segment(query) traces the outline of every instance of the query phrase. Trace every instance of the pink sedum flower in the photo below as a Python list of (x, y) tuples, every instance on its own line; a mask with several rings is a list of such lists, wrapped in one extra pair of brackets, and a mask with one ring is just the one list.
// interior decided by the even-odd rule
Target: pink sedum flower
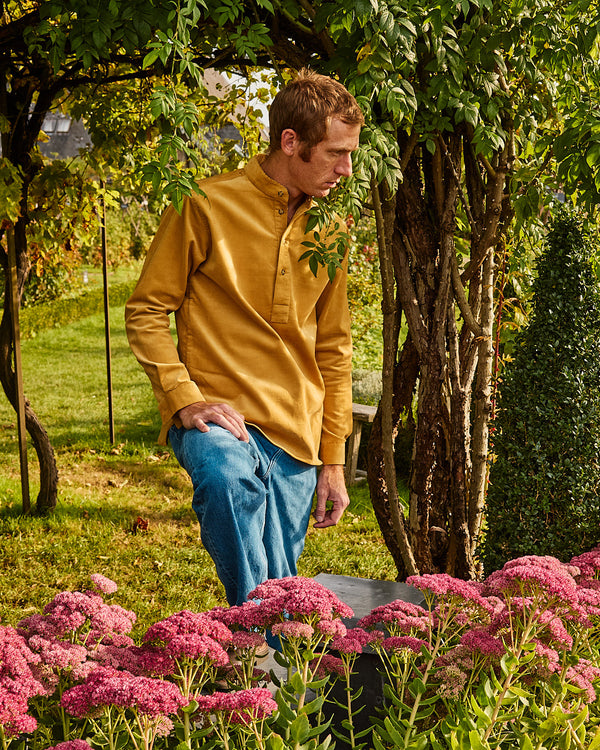
[(429, 633), (432, 626), (432, 616), (428, 611), (417, 605), (400, 600), (396, 600), (385, 605), (378, 606), (372, 610), (370, 614), (360, 619), (357, 625), (363, 628), (372, 629), (380, 625), (386, 626), (390, 632), (396, 635), (403, 634)]
[(579, 586), (577, 592), (577, 602), (579, 606), (588, 618), (593, 618), (595, 619), (600, 617), (600, 589), (596, 589), (582, 586)]
[(18, 625), (19, 632), (27, 638), (38, 635), (46, 639), (67, 639), (72, 641), (77, 638), (88, 646), (103, 639), (117, 635), (123, 635), (131, 631), (136, 619), (136, 614), (117, 605), (105, 604), (102, 597), (92, 592), (64, 592), (58, 593), (44, 609), (42, 613), (21, 620)]
[(134, 646), (124, 648), (116, 648), (111, 646), (97, 648), (93, 656), (104, 666), (124, 669), (138, 676), (162, 677), (174, 674), (176, 667), (174, 659), (165, 653), (164, 649), (147, 644), (140, 647)]
[(35, 731), (37, 724), (35, 718), (28, 714), (28, 700), (33, 697), (46, 694), (46, 689), (38, 678), (37, 672), (42, 658), (30, 649), (25, 640), (15, 629), (9, 626), (0, 626), (0, 723), (7, 738)]
[(177, 660), (178, 659), (204, 660), (219, 666), (224, 666), (229, 664), (229, 658), (226, 652), (220, 644), (211, 637), (194, 633), (175, 635), (166, 645), (165, 650), (166, 654)]
[(80, 739), (72, 740), (60, 743), (48, 749), (49, 750), (92, 750), (91, 746), (85, 741)]
[(487, 656), (496, 657), (502, 657), (506, 651), (504, 643), (486, 628), (477, 628), (468, 631), (462, 635), (460, 643), (471, 650)]
[(35, 731), (37, 727), (37, 722), (35, 718), (28, 714), (28, 702), (25, 696), (13, 692), (0, 685), (0, 724), (7, 738), (19, 735), (23, 733), (30, 733)]
[(530, 596), (542, 592), (546, 595), (568, 603), (577, 603), (577, 583), (571, 574), (572, 566), (567, 566), (551, 556), (525, 556), (507, 562), (502, 569), (491, 574), (484, 583), (487, 594)]
[(345, 677), (346, 671), (343, 660), (330, 654), (326, 654), (319, 658), (312, 660), (309, 665), (317, 679), (323, 679), (326, 677), (330, 676), (336, 679)]
[(264, 629), (267, 625), (263, 611), (257, 601), (248, 601), (240, 605), (228, 607), (216, 607), (206, 613), (209, 618), (222, 623), (232, 630), (236, 630), (242, 628), (249, 630)]
[(584, 691), (586, 703), (594, 703), (597, 699), (597, 692), (593, 683), (598, 681), (600, 677), (600, 669), (594, 665), (587, 659), (580, 659), (577, 664), (568, 668), (566, 675), (567, 680)]
[(145, 643), (161, 643), (166, 644), (177, 636), (193, 634), (204, 636), (208, 636), (218, 642), (222, 647), (227, 648), (231, 642), (232, 632), (225, 624), (209, 616), (205, 613), (197, 613), (186, 610), (182, 610), (150, 626), (142, 638)]
[(597, 579), (600, 574), (600, 544), (593, 549), (573, 558), (569, 563), (578, 569), (578, 573), (574, 575), (580, 584), (585, 581), (589, 582), (593, 579)]
[(263, 612), (269, 625), (287, 618), (304, 620), (311, 619), (333, 619), (333, 617), (353, 617), (353, 611), (332, 592), (313, 579), (299, 576), (292, 576), (287, 578), (267, 580), (248, 595), (248, 599), (260, 599), (259, 606)]
[(401, 653), (411, 652), (416, 654), (420, 654), (422, 647), (427, 645), (426, 641), (410, 636), (391, 636), (381, 641), (381, 648), (388, 652), (403, 652)]
[(75, 643), (54, 639), (48, 640), (39, 635), (35, 635), (28, 639), (28, 644), (32, 650), (39, 654), (44, 665), (49, 668), (64, 670), (75, 669), (85, 662), (89, 653), (85, 647)]
[(301, 639), (310, 640), (314, 634), (314, 629), (310, 624), (291, 620), (273, 624), (271, 631), (273, 635), (288, 639), (288, 640)]
[(225, 715), (226, 720), (233, 724), (248, 724), (253, 720), (261, 720), (273, 714), (277, 709), (277, 704), (269, 690), (265, 688), (253, 688), (229, 693), (217, 692), (211, 695), (196, 696), (195, 700), (198, 704), (198, 711), (205, 714), (221, 713)]
[(118, 588), (117, 584), (110, 579), (100, 574), (95, 573), (90, 576), (90, 578), (96, 590), (101, 593), (107, 594), (111, 594), (116, 592)]
[(363, 646), (362, 640), (349, 632), (344, 636), (338, 636), (332, 639), (330, 646), (332, 650), (344, 655), (362, 654)]
[(265, 645), (266, 641), (263, 635), (254, 631), (249, 632), (241, 630), (233, 633), (231, 644), (235, 649), (250, 651)]
[(114, 706), (124, 709), (134, 709), (143, 714), (152, 718), (165, 717), (175, 713), (189, 702), (174, 683), (158, 679), (135, 676), (128, 672), (99, 667), (90, 674), (86, 681), (67, 690), (62, 696), (61, 704), (70, 715), (80, 718), (98, 716), (106, 707)]
[(342, 636), (346, 635), (347, 629), (342, 620), (335, 618), (337, 619), (323, 619), (318, 621), (315, 625), (315, 631), (325, 636), (329, 637)]
[(444, 573), (437, 574), (425, 574), (418, 576), (411, 576), (407, 578), (406, 583), (420, 590), (429, 592), (439, 599), (446, 600), (450, 598), (455, 599), (461, 599), (480, 608), (485, 612), (491, 612), (491, 606), (480, 592), (480, 587), (470, 582), (461, 580)]

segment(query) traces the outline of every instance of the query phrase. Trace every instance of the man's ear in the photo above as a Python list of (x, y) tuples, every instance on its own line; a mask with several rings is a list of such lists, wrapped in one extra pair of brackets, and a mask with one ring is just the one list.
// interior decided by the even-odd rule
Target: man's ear
[(287, 156), (292, 156), (297, 153), (300, 147), (300, 141), (296, 132), (290, 128), (282, 130), (281, 139), (281, 151)]

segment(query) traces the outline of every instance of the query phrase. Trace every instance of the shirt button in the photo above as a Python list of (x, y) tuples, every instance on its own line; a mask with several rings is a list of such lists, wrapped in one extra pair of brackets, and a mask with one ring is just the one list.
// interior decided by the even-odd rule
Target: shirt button
[(283, 197), (284, 195), (284, 191), (279, 191), (278, 194), (279, 197)]
[(281, 216), (284, 212), (284, 209), (280, 208), (278, 211), (278, 212)]
[(284, 268), (282, 268), (280, 273), (281, 273), (282, 276), (286, 274), (286, 269)]

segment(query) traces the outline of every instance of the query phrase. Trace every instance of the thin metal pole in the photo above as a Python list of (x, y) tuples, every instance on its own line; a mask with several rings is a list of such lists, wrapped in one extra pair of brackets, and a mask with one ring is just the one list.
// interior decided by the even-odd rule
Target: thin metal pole
[(29, 479), (27, 451), (25, 407), (25, 400), (23, 384), (20, 338), (18, 287), (16, 252), (14, 238), (14, 230), (10, 228), (6, 230), (8, 254), (11, 322), (16, 389), (16, 405), (18, 428), (18, 442), (20, 465), (22, 497), (22, 507), (24, 515), (30, 513), (31, 508), (29, 486)]
[(114, 444), (115, 437), (114, 432), (113, 401), (112, 379), (111, 356), (110, 321), (107, 264), (107, 242), (106, 219), (106, 203), (104, 191), (105, 186), (102, 182), (102, 201), (101, 234), (103, 274), (104, 311), (105, 333), (105, 341), (107, 376), (108, 402), (109, 434), (110, 443)]

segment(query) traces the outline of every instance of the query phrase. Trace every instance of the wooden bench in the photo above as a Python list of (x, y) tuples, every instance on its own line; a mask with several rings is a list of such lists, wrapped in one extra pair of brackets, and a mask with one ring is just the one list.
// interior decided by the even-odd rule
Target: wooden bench
[(353, 484), (365, 478), (366, 472), (357, 470), (357, 465), (363, 424), (373, 422), (378, 407), (355, 403), (353, 403), (353, 427), (352, 432), (347, 442), (347, 453), (345, 469), (345, 478), (347, 486)]

